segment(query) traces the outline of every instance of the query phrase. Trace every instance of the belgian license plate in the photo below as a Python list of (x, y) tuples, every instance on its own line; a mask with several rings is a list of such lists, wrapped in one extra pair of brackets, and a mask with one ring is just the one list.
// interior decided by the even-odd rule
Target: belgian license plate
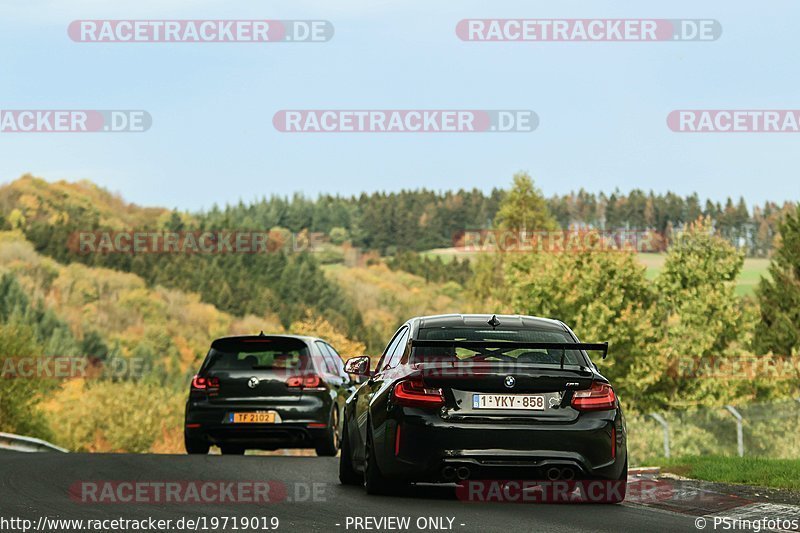
[(276, 417), (274, 412), (240, 412), (236, 413), (229, 413), (229, 423), (239, 423), (246, 424), (250, 423), (261, 424), (270, 424), (275, 423)]
[(473, 394), (473, 409), (496, 409), (519, 410), (545, 410), (545, 396), (541, 395), (526, 395), (516, 394), (512, 395), (506, 394)]

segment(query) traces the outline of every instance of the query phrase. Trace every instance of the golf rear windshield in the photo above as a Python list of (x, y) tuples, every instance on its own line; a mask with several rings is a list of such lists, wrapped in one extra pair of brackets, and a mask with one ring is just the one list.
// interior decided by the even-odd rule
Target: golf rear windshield
[(207, 357), (205, 366), (206, 370), (224, 371), (247, 370), (301, 370), (309, 367), (309, 350), (305, 343), (297, 339), (281, 338), (258, 338), (239, 340), (225, 340), (214, 343)]
[(575, 341), (567, 332), (555, 330), (515, 329), (479, 329), (459, 327), (455, 328), (424, 328), (419, 330), (418, 340), (476, 341), (509, 342), (509, 347), (456, 347), (452, 346), (422, 347), (415, 347), (412, 352), (412, 361), (417, 362), (442, 362), (455, 361), (474, 362), (478, 361), (526, 363), (541, 365), (560, 365), (563, 351), (564, 364), (586, 366), (587, 362), (580, 350), (514, 348), (513, 343), (575, 343)]

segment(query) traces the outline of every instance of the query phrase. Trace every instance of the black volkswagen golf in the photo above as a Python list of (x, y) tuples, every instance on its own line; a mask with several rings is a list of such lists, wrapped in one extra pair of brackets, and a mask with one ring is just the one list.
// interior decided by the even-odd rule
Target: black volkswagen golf
[(192, 380), (185, 413), (185, 447), (188, 454), (206, 454), (212, 445), (219, 446), (223, 454), (242, 454), (247, 449), (275, 450), (281, 448), (314, 448), (319, 456), (334, 456), (338, 452), (341, 433), (340, 424), (342, 409), (347, 396), (354, 391), (352, 382), (344, 370), (341, 358), (334, 348), (322, 339), (287, 335), (262, 335), (226, 337), (214, 341), (198, 373)]
[(368, 493), (387, 492), (409, 482), (456, 482), (460, 480), (613, 480), (623, 488), (605, 501), (616, 502), (624, 500), (627, 475), (626, 431), (622, 412), (614, 390), (586, 354), (595, 349), (607, 354), (607, 343), (581, 344), (570, 328), (560, 321), (526, 316), (475, 315), (444, 315), (412, 318), (397, 331), (372, 372), (367, 356), (348, 360), (346, 371), (370, 377), (348, 400), (345, 408), (339, 480), (346, 484), (365, 484)]

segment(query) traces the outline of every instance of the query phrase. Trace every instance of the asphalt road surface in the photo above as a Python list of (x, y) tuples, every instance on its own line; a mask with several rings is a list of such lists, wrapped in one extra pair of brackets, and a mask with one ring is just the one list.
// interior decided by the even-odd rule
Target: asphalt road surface
[[(78, 531), (78, 527), (39, 520), (65, 519), (92, 520), (132, 519), (172, 520), (169, 531), (274, 531), (272, 517), (278, 520), (277, 531), (290, 532), (323, 531), (449, 531), (478, 532), (647, 531), (697, 531), (694, 517), (627, 503), (621, 505), (512, 503), (479, 503), (460, 501), (453, 486), (417, 486), (397, 497), (367, 496), (361, 488), (341, 486), (337, 478), (338, 458), (259, 456), (196, 456), (29, 453), (0, 453), (0, 532), (22, 531), (22, 519), (31, 521), (28, 527), (33, 531)], [(263, 481), (268, 482), (272, 501), (265, 503), (220, 503), (218, 498), (233, 497), (242, 500), (263, 497)], [(212, 488), (228, 482), (229, 492), (190, 493), (189, 486), (202, 487), (209, 481)], [(181, 482), (179, 491), (168, 498), (161, 483)], [(106, 522), (104, 531), (120, 531), (120, 525)], [(256, 523), (232, 522), (231, 517), (260, 520)], [(181, 519), (198, 521), (190, 527), (175, 522)], [(408, 526), (387, 519), (409, 519)], [(84, 522), (82, 531), (97, 531)], [(261, 482), (261, 489), (253, 488), (252, 481)]]

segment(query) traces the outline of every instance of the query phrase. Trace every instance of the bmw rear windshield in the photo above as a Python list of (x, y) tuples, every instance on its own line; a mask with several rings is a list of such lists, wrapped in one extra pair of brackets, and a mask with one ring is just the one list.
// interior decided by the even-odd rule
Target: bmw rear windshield
[(204, 369), (218, 371), (274, 370), (283, 371), (304, 370), (310, 367), (309, 350), (305, 342), (299, 339), (279, 337), (261, 337), (240, 339), (222, 339), (214, 342), (206, 358)]
[[(514, 343), (561, 343), (572, 344), (576, 342), (568, 332), (554, 329), (480, 329), (465, 327), (444, 327), (440, 328), (421, 328), (418, 333), (418, 341), (473, 341), (494, 343), (493, 347), (428, 346), (412, 348), (411, 362), (475, 362), (479, 361), (498, 362), (511, 362), (523, 364), (548, 365), (561, 365), (562, 357), (565, 365), (587, 366), (589, 362), (581, 350), (532, 348), (526, 347), (515, 348)], [(508, 342), (508, 346), (501, 345)]]

